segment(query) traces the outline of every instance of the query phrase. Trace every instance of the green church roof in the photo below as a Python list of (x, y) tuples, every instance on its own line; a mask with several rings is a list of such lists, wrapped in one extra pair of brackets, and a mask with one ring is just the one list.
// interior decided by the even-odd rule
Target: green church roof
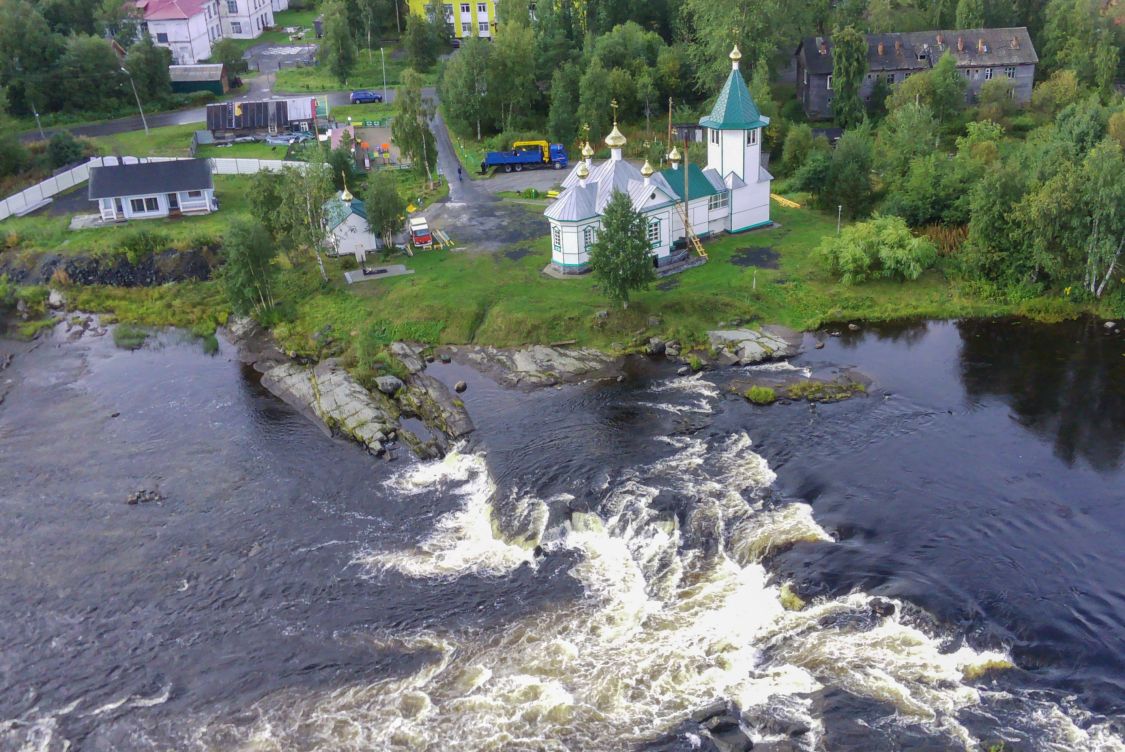
[(761, 115), (739, 70), (734, 67), (722, 88), (710, 114), (700, 119), (700, 125), (713, 129), (726, 130), (750, 130), (768, 125), (769, 119)]
[[(717, 194), (719, 192), (712, 184), (704, 174), (702, 169), (696, 163), (690, 163), (687, 168), (688, 176), (688, 183), (689, 201)], [(679, 201), (683, 201), (684, 179), (683, 167), (679, 169), (666, 168), (659, 173), (665, 179), (676, 194), (674, 198)]]
[(328, 230), (333, 230), (353, 213), (363, 218), (368, 219), (363, 202), (354, 198), (349, 202), (345, 202), (337, 196), (324, 203), (324, 215)]

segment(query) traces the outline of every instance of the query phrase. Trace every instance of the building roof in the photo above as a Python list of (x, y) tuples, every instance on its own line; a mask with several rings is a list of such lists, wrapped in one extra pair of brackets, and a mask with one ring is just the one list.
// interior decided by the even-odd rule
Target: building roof
[(769, 119), (761, 115), (738, 68), (733, 67), (719, 94), (710, 114), (700, 119), (700, 126), (716, 129), (746, 130), (762, 127), (768, 124)]
[(587, 180), (585, 187), (577, 183), (563, 191), (555, 202), (548, 206), (544, 213), (547, 218), (567, 222), (575, 222), (595, 218), (599, 213), (595, 207), (599, 190), (598, 183)]
[(163, 20), (182, 20), (191, 18), (204, 12), (208, 0), (137, 0), (136, 6), (141, 10), (146, 21)]
[[(867, 63), (869, 72), (928, 69), (946, 52), (952, 53), (959, 67), (1007, 66), (1038, 63), (1038, 58), (1025, 26), (988, 29), (940, 30), (866, 35), (868, 47)], [(808, 37), (800, 43), (796, 54), (803, 57), (806, 69), (812, 74), (832, 74), (832, 41), (826, 37)]]
[[(694, 163), (687, 165), (689, 201), (700, 198), (715, 195), (726, 188), (717, 188), (706, 173), (713, 173), (718, 178), (718, 173), (713, 170), (704, 170)], [(678, 169), (667, 168), (658, 173), (667, 183), (674, 195), (675, 200), (682, 201), (684, 189), (684, 167), (682, 166)], [(719, 177), (719, 184), (722, 185), (722, 181)]]
[(169, 71), (171, 82), (178, 82), (221, 81), (223, 73), (224, 64), (218, 63), (216, 64), (174, 65), (169, 65)]
[(209, 161), (201, 159), (183, 159), (166, 161), (95, 167), (90, 170), (88, 198), (92, 200), (106, 198), (149, 195), (159, 193), (213, 189), (213, 183)]
[(333, 230), (353, 214), (367, 220), (366, 210), (362, 201), (354, 198), (349, 201), (345, 201), (338, 195), (324, 203), (325, 222), (329, 231)]

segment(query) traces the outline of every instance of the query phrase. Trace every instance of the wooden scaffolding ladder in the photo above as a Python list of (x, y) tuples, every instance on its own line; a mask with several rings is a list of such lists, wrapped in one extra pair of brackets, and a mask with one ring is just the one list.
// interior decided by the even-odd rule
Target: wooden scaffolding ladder
[(684, 225), (685, 237), (691, 247), (700, 258), (707, 259), (707, 255), (700, 240), (693, 230), (689, 212), (689, 203), (690, 199), (689, 188), (689, 137), (685, 129), (683, 161), (684, 180), (683, 193), (683, 200), (680, 209)]

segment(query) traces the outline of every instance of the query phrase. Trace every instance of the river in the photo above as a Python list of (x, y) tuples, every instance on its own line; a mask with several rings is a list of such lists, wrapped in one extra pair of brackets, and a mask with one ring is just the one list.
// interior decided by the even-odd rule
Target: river
[[(1092, 320), (1049, 325), (1005, 320), (914, 323), (846, 331), (775, 370), (850, 365), (874, 380), (869, 395), (834, 404), (753, 406), (724, 388), (747, 368), (677, 377), (661, 363), (632, 362), (625, 381), (516, 392), (456, 364), (429, 367), (443, 381), (462, 379), (477, 432), (441, 461), (384, 461), (330, 435), (266, 392), (226, 342), (210, 357), (191, 338), (169, 331), (138, 352), (117, 351), (108, 337), (67, 342), (61, 332), (34, 347), (0, 341), (0, 351), (18, 351), (0, 386), (0, 742), (2, 750), (689, 750), (700, 740), (685, 718), (717, 697), (737, 700), (759, 749), (854, 751), (975, 749), (1004, 739), (1008, 750), (1125, 750), (1125, 336)], [(141, 488), (158, 489), (165, 500), (128, 506), (125, 497)], [(810, 602), (798, 612), (782, 606), (791, 590)]]

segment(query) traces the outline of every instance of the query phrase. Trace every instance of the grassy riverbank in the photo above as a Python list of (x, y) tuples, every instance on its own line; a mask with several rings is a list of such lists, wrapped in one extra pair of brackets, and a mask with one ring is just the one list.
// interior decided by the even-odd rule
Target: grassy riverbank
[[(718, 239), (706, 245), (710, 260), (703, 266), (662, 280), (637, 295), (626, 310), (611, 306), (599, 292), (591, 275), (561, 281), (541, 274), (550, 257), (548, 237), (495, 254), (435, 251), (395, 259), (416, 272), (412, 275), (345, 285), (342, 279), (345, 261), (328, 259), (330, 282), (324, 285), (311, 258), (282, 256), (277, 296), (282, 303), (271, 325), (285, 349), (308, 356), (354, 355), (360, 338), (375, 344), (407, 339), (433, 343), (473, 343), (506, 346), (567, 341), (607, 349), (634, 347), (651, 335), (678, 339), (689, 344), (705, 345), (707, 330), (723, 324), (779, 323), (798, 329), (811, 329), (833, 321), (1016, 315), (1055, 320), (1085, 313), (1116, 314), (1058, 297), (1043, 297), (1015, 302), (987, 299), (972, 293), (936, 269), (912, 283), (878, 282), (855, 286), (842, 285), (826, 274), (815, 252), (822, 237), (835, 232), (835, 218), (809, 209), (773, 207), (777, 227)], [(112, 311), (119, 320), (151, 325), (169, 324), (202, 332), (226, 321), (229, 311), (218, 284), (213, 282), (172, 285), (147, 289), (84, 288), (71, 291), (71, 305), (90, 311)]]

